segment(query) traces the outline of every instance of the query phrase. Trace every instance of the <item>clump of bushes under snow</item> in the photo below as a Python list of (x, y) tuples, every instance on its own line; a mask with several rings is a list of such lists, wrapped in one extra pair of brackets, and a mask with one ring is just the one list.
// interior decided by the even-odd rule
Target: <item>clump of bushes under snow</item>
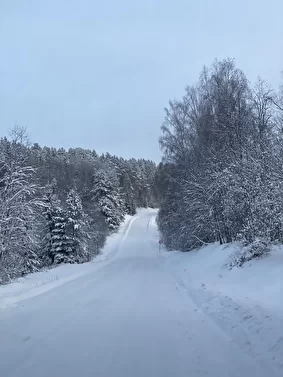
[(236, 249), (231, 255), (229, 261), (225, 267), (231, 270), (234, 267), (242, 267), (244, 263), (248, 262), (254, 259), (258, 259), (268, 255), (269, 254), (271, 245), (269, 241), (264, 239), (257, 239), (250, 243), (245, 242), (241, 241)]

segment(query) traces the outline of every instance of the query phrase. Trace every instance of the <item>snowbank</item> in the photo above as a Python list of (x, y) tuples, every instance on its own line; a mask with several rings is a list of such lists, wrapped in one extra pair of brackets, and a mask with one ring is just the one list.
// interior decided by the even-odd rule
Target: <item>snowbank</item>
[(235, 249), (234, 245), (228, 245), (221, 246), (217, 244), (212, 244), (198, 250), (187, 253), (165, 253), (168, 263), (176, 268), (185, 281), (189, 282), (195, 288), (199, 288), (205, 285), (206, 289), (226, 295), (250, 304), (257, 304), (267, 308), (281, 312), (283, 315), (283, 249), (275, 246), (270, 255), (261, 259), (251, 261), (245, 264), (240, 268), (235, 267), (230, 271), (224, 266)]
[(39, 295), (63, 284), (88, 274), (101, 267), (101, 263), (98, 262), (106, 261), (115, 254), (122, 245), (128, 233), (133, 222), (143, 210), (139, 209), (136, 216), (126, 216), (125, 219), (118, 232), (108, 237), (105, 245), (101, 253), (92, 261), (88, 263), (78, 265), (78, 264), (71, 265), (69, 264), (61, 265), (52, 269), (48, 269), (19, 278), (7, 285), (0, 285), (0, 310), (26, 299)]
[(230, 271), (223, 267), (229, 260), (230, 255), (235, 251), (235, 245), (221, 246), (217, 244), (211, 244), (198, 250), (186, 253), (174, 252), (166, 252), (162, 253), (166, 268), (173, 273), (181, 288), (185, 290), (201, 312), (207, 316), (230, 337), (231, 341), (235, 342), (252, 354), (254, 357), (258, 357), (258, 362), (264, 362), (263, 357), (275, 366), (283, 369), (283, 247), (274, 247), (270, 255), (264, 258), (252, 261), (239, 268), (235, 267)]

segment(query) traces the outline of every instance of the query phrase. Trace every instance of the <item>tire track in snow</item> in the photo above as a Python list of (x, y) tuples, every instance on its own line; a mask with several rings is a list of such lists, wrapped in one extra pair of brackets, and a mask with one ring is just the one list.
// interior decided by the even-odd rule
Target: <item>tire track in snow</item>
[[(282, 375), (283, 364), (282, 361), (280, 343), (283, 342), (283, 337), (279, 334), (276, 338), (268, 336), (269, 330), (267, 322), (271, 319), (259, 311), (238, 304), (229, 297), (207, 291), (205, 284), (197, 290), (191, 283), (191, 288), (186, 283), (175, 274), (173, 274), (177, 285), (182, 289), (201, 315), (220, 333), (225, 337), (227, 341), (234, 343), (238, 348), (244, 350), (264, 369), (269, 369), (273, 376)], [(265, 342), (260, 342), (259, 332), (265, 333)], [(276, 328), (281, 328), (278, 321)], [(248, 321), (247, 326), (243, 324)], [(272, 342), (272, 348), (270, 345)]]
[(151, 216), (147, 224), (147, 232), (148, 232), (150, 227), (151, 227), (153, 219), (155, 218), (155, 216)]

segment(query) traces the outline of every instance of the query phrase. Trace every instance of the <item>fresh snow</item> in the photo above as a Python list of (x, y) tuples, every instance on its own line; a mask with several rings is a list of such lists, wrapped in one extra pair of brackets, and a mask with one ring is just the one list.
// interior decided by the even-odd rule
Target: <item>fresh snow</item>
[[(96, 256), (92, 262), (81, 264), (67, 264), (61, 265), (52, 269), (47, 269), (40, 272), (31, 274), (24, 277), (16, 279), (14, 282), (8, 285), (0, 285), (0, 310), (24, 300), (41, 294), (79, 277), (93, 272), (101, 266), (96, 263), (107, 260), (117, 251), (117, 247), (121, 245), (126, 236), (129, 229), (132, 223), (139, 215), (133, 216), (126, 215), (125, 219), (118, 232), (111, 235), (107, 240), (102, 252)], [(138, 210), (138, 214), (143, 212), (142, 210)]]
[(225, 266), (236, 249), (237, 245), (227, 245), (211, 244), (200, 249), (188, 253), (170, 252), (163, 253), (167, 269), (174, 274), (181, 287), (186, 290), (189, 296), (201, 312), (230, 337), (230, 339), (244, 349), (261, 364), (266, 363), (270, 365), (270, 374), (273, 368), (280, 370), (283, 376), (283, 252), (282, 247), (274, 247), (270, 256), (244, 264), (241, 268), (235, 267), (229, 271)]
[(109, 238), (102, 253), (93, 262), (82, 265), (66, 265), (50, 270), (30, 275), (0, 289), (0, 376), (7, 377), (91, 377), (136, 377), (237, 376), (278, 377), (283, 375), (283, 302), (282, 297), (283, 256), (279, 248), (274, 250), (269, 257), (254, 261), (230, 271), (222, 267), (229, 259), (233, 246), (210, 245), (189, 253), (159, 251), (159, 236), (155, 219), (157, 210), (140, 210), (136, 216), (127, 218), (118, 233)]

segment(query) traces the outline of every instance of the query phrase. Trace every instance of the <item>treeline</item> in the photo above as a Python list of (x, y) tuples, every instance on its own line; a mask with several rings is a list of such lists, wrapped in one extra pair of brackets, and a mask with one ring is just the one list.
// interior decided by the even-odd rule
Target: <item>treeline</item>
[(196, 85), (187, 87), (183, 99), (171, 101), (167, 109), (160, 142), (163, 153), (163, 163), (159, 165), (156, 178), (156, 184), (159, 190), (160, 211), (158, 221), (167, 248), (188, 251), (204, 244), (216, 241), (223, 243), (239, 240), (246, 246), (260, 240), (264, 242), (283, 242), (283, 88), (277, 93), (265, 82), (259, 79), (252, 88), (243, 72), (236, 67), (233, 60), (216, 61), (210, 68), (203, 69)]
[(99, 156), (94, 151), (77, 148), (70, 150), (41, 147), (37, 144), (29, 145), (25, 130), (20, 127), (15, 127), (9, 140), (3, 137), (0, 141), (0, 285), (11, 279), (53, 264), (66, 263), (82, 263), (91, 260), (100, 250), (109, 234), (117, 229), (126, 214), (134, 215), (138, 207), (156, 206), (153, 184), (156, 170), (155, 164), (151, 161), (132, 159), (128, 160), (107, 154)]

